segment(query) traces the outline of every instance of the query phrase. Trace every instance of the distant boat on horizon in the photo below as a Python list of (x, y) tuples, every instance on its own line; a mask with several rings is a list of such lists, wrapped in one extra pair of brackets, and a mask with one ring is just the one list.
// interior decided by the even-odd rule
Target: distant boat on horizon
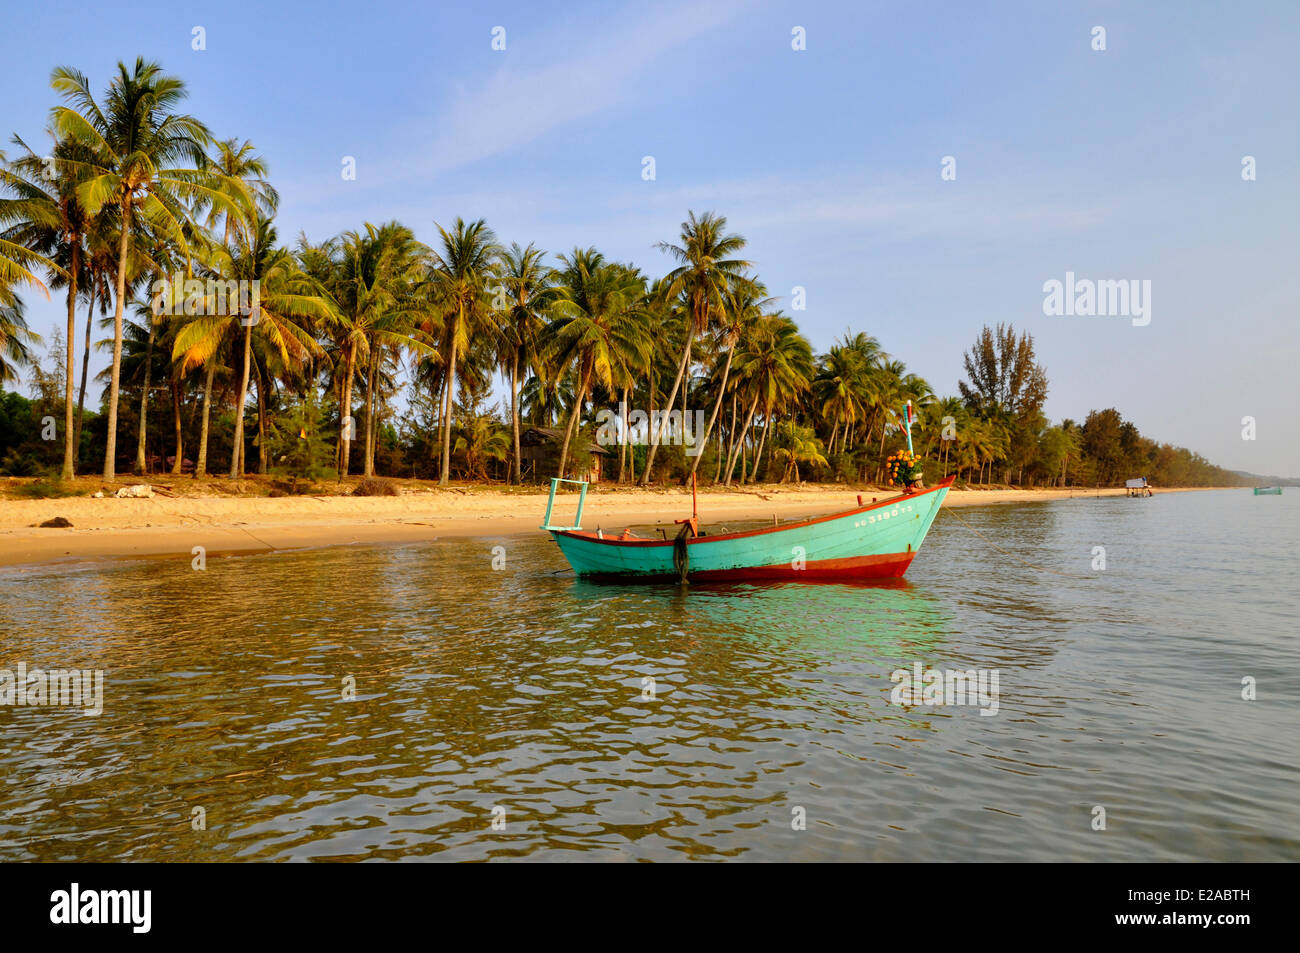
[(1282, 486), (1270, 486), (1268, 487), (1254, 487), (1254, 495), (1282, 495)]

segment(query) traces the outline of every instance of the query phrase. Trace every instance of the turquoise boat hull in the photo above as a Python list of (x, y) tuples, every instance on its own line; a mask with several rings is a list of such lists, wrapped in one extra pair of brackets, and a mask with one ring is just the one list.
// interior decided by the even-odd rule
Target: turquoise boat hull
[(932, 488), (902, 495), (828, 516), (743, 532), (697, 536), (679, 541), (616, 536), (576, 529), (548, 529), (574, 571), (582, 577), (652, 580), (689, 578), (692, 582), (805, 580), (812, 581), (855, 581), (901, 577), (911, 564), (939, 510), (954, 478), (949, 478)]
[(1282, 495), (1282, 488), (1280, 487), (1258, 487), (1254, 488), (1254, 495)]

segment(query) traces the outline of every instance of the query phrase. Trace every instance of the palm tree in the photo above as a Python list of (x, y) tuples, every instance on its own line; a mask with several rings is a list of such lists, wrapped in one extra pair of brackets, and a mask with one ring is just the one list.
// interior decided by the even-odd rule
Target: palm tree
[(75, 462), (73, 392), (75, 373), (75, 313), (85, 236), (91, 220), (75, 196), (76, 179), (58, 161), (84, 151), (68, 141), (56, 143), (52, 166), (34, 153), (20, 137), (14, 136), (14, 142), (25, 150), (25, 154), (0, 169), (0, 182), (17, 197), (0, 200), (0, 222), (18, 222), (7, 234), (30, 249), (36, 249), (51, 257), (51, 285), (66, 287), (67, 324), (66, 339), (64, 454), (61, 478), (72, 479)]
[[(112, 366), (110, 380), (104, 479), (112, 481), (115, 476), (116, 434), (128, 259), (133, 235), (144, 223), (177, 242), (189, 253), (181, 224), (190, 218), (185, 202), (206, 200), (219, 205), (231, 204), (217, 185), (220, 177), (208, 170), (204, 146), (212, 139), (206, 127), (194, 117), (172, 112), (187, 95), (182, 80), (163, 74), (160, 65), (138, 58), (132, 70), (122, 62), (107, 92), (103, 111), (96, 102), (86, 77), (76, 70), (60, 66), (53, 71), (51, 85), (69, 104), (52, 108), (51, 121), (57, 136), (72, 140), (88, 151), (88, 158), (72, 162), (70, 172), (78, 179), (77, 200), (91, 217), (107, 206), (118, 209), (120, 216)], [(226, 187), (241, 192), (242, 186), (225, 182)], [(251, 205), (251, 197), (245, 194), (243, 204)]]
[(958, 397), (947, 397), (937, 401), (930, 406), (928, 415), (930, 425), (941, 445), (940, 466), (944, 477), (948, 476), (948, 463), (954, 439), (944, 439), (945, 420), (951, 418), (955, 437), (959, 435), (965, 427), (969, 417), (964, 402)]
[[(142, 383), (138, 426), (136, 460), (133, 471), (142, 476), (148, 472), (147, 447), (147, 438), (148, 404), (152, 381), (154, 345), (161, 322), (150, 310), (147, 305), (137, 305), (143, 311), (142, 318), (145, 325), (146, 347), (142, 365), (144, 376)], [(125, 374), (125, 357), (121, 368)]]
[(516, 242), (502, 254), (496, 280), (504, 306), (500, 311), (502, 358), (503, 370), (508, 370), (510, 382), (510, 408), (513, 444), (513, 465), (512, 482), (519, 485), (522, 481), (519, 402), (520, 371), (527, 368), (531, 356), (536, 352), (543, 323), (542, 316), (554, 301), (554, 272), (544, 264), (545, 253), (531, 244), (522, 249)]
[[(667, 399), (666, 408), (671, 410), (689, 365), (693, 339), (708, 327), (712, 317), (722, 310), (725, 293), (749, 266), (749, 262), (731, 257), (745, 246), (746, 240), (738, 234), (726, 234), (726, 218), (708, 211), (698, 218), (692, 210), (681, 227), (681, 244), (659, 243), (658, 248), (668, 253), (680, 265), (665, 277), (667, 296), (683, 296), (687, 321), (686, 334), (676, 378)], [(642, 484), (648, 484), (657, 450), (668, 421), (666, 413), (662, 427), (653, 428)]]
[[(734, 435), (726, 463), (724, 485), (730, 486), (736, 465), (744, 459), (750, 430), (755, 418), (761, 397), (758, 379), (760, 363), (749, 356), (750, 344), (758, 335), (760, 329), (756, 328), (738, 342), (742, 359), (736, 366), (735, 387), (738, 406), (746, 406), (747, 410)], [(742, 486), (747, 478), (747, 465), (742, 464), (740, 478)]]
[(276, 231), (270, 223), (260, 219), (251, 233), (254, 241), (237, 240), (235, 254), (217, 246), (212, 252), (212, 265), (217, 273), (258, 288), (258, 311), (246, 315), (229, 303), (223, 314), (211, 300), (205, 304), (205, 314), (190, 321), (176, 334), (172, 359), (183, 361), (182, 372), (206, 364), (239, 326), (244, 328), (242, 371), (237, 396), (230, 479), (238, 479), (243, 473), (243, 427), (250, 375), (252, 340), (254, 332), (287, 365), (303, 364), (309, 357), (324, 353), (311, 331), (312, 322), (335, 322), (337, 313), (310, 278), (299, 269), (293, 256), (285, 249), (276, 247)]
[(468, 349), (471, 338), (485, 330), (490, 303), (484, 291), (499, 251), (493, 231), (480, 219), (468, 224), (458, 217), (450, 232), (438, 225), (442, 247), (433, 253), (426, 286), (431, 298), (443, 313), (442, 349), (446, 359), (441, 408), (442, 448), (439, 485), (447, 486), (450, 478), (451, 423), (458, 356)]
[[(664, 276), (651, 283), (642, 301), (643, 321), (646, 333), (655, 344), (654, 351), (642, 368), (643, 388), (632, 387), (633, 398), (639, 388), (644, 390), (645, 402), (636, 402), (638, 407), (643, 404), (652, 420), (657, 406), (662, 406), (664, 395), (663, 383), (672, 378), (679, 364), (675, 356), (683, 339), (687, 336), (689, 321), (684, 319), (685, 310), (681, 294), (671, 294), (671, 282)], [(650, 475), (649, 456), (647, 452), (642, 476)], [(633, 456), (631, 479), (636, 483), (635, 460)], [(629, 421), (624, 421), (625, 433)]]
[[(10, 237), (7, 230), (0, 233), (0, 308), (17, 309), (21, 311), (21, 303), (14, 288), (26, 284), (34, 286), (49, 298), (48, 289), (31, 269), (38, 268), (57, 270), (57, 265), (49, 259)], [(4, 153), (0, 150), (0, 167), (7, 163)], [(6, 221), (0, 217), (0, 223)]]
[(904, 400), (902, 379), (906, 371), (904, 363), (896, 360), (882, 360), (872, 370), (870, 377), (870, 390), (873, 419), (879, 424), (880, 432), (879, 446), (877, 451), (878, 463), (875, 478), (879, 482), (883, 468), (884, 445), (895, 419), (894, 408)]
[(1006, 435), (998, 428), (996, 421), (986, 418), (978, 418), (970, 423), (965, 429), (962, 435), (963, 450), (970, 467), (978, 467), (979, 482), (985, 482), (985, 469), (987, 466), (991, 477), (993, 463), (1005, 454), (1007, 445)]
[(539, 348), (530, 361), (531, 372), (520, 391), (521, 416), (533, 425), (549, 427), (558, 424), (565, 406), (571, 405), (574, 391), (573, 376), (554, 354), (547, 353)]
[(12, 307), (16, 300), (15, 287), (22, 284), (30, 284), (42, 291), (48, 299), (48, 289), (30, 269), (34, 266), (50, 266), (48, 260), (0, 234), (0, 307)]
[[(209, 157), (208, 167), (217, 174), (216, 188), (226, 194), (228, 202), (214, 202), (201, 195), (195, 203), (195, 216), (203, 218), (205, 226), (214, 233), (219, 225), (222, 229), (222, 245), (231, 250), (232, 235), (240, 237), (246, 242), (257, 217), (273, 219), (278, 207), (279, 195), (266, 179), (270, 169), (265, 160), (255, 153), (251, 142), (232, 139), (214, 142), (214, 155)], [(194, 475), (196, 479), (205, 476), (213, 383), (221, 362), (222, 349), (216, 349), (205, 366), (202, 403), (200, 443)], [(251, 199), (251, 210), (248, 205), (245, 199)]]
[(715, 313), (715, 341), (720, 352), (726, 354), (713, 410), (702, 437), (698, 437), (698, 447), (690, 473), (693, 478), (703, 456), (703, 449), (711, 434), (727, 392), (728, 381), (733, 360), (735, 344), (739, 337), (763, 315), (765, 309), (773, 303), (774, 299), (766, 297), (766, 287), (754, 278), (736, 276), (725, 290), (722, 305)]
[[(148, 470), (147, 446), (149, 401), (157, 387), (155, 382), (158, 378), (170, 377), (173, 370), (182, 365), (171, 363), (167, 358), (167, 352), (156, 347), (159, 329), (166, 335), (176, 329), (167, 326), (160, 314), (155, 314), (148, 301), (133, 305), (134, 319), (124, 322), (123, 356), (121, 366), (121, 377), (124, 387), (139, 386), (141, 395), (137, 440), (136, 472), (143, 474)], [(178, 439), (177, 458), (181, 457), (181, 447)]]
[(212, 348), (208, 358), (203, 362), (204, 369), (203, 388), (201, 400), (199, 441), (194, 476), (197, 480), (207, 475), (207, 462), (208, 458), (212, 397), (215, 378), (220, 370), (224, 377), (229, 370), (225, 361), (232, 344), (227, 340), (218, 340)]
[(93, 333), (95, 304), (99, 303), (101, 319), (108, 314), (107, 304), (111, 297), (110, 284), (116, 272), (115, 255), (119, 227), (112, 209), (105, 208), (93, 221), (86, 238), (86, 252), (84, 260), (84, 279), (78, 283), (84, 286), (88, 297), (82, 364), (74, 431), (74, 446), (79, 450), (83, 422), (89, 363)]
[(560, 454), (558, 476), (565, 476), (570, 445), (577, 428), (585, 399), (594, 381), (611, 390), (629, 351), (648, 353), (648, 344), (640, 333), (639, 306), (645, 291), (645, 280), (636, 269), (605, 262), (603, 256), (593, 248), (577, 249), (560, 259), (564, 267), (560, 272), (556, 299), (550, 308), (554, 320), (547, 333), (547, 346), (563, 365), (574, 364), (578, 382)]
[(469, 478), (488, 480), (486, 465), (488, 460), (504, 460), (509, 450), (508, 436), (491, 415), (479, 413), (469, 415), (462, 434), (456, 437), (455, 452), (463, 455), (465, 462), (465, 471)]
[(0, 386), (18, 381), (17, 367), (31, 362), (30, 347), (40, 343), (40, 338), (28, 329), (25, 318), (23, 301), (18, 296), (10, 294), (9, 298), (10, 304), (0, 303)]
[(373, 476), (375, 384), (383, 347), (408, 347), (430, 357), (436, 357), (435, 349), (415, 327), (415, 312), (412, 298), (427, 251), (410, 230), (394, 221), (381, 226), (366, 223), (364, 235), (351, 230), (340, 238), (340, 254), (333, 277), (327, 285), (338, 310), (342, 335), (338, 343), (342, 356), (340, 477), (347, 475), (350, 458), (353, 380), (356, 367), (361, 363), (366, 369), (366, 425), (364, 475)]
[(832, 427), (826, 452), (833, 454), (841, 425), (844, 429), (844, 441), (846, 445), (850, 429), (856, 424), (863, 410), (857, 385), (857, 370), (852, 353), (840, 346), (834, 344), (828, 353), (820, 359), (818, 373), (813, 383), (813, 394), (822, 419)]
[[(878, 373), (881, 365), (890, 359), (881, 347), (878, 340), (865, 332), (860, 332), (850, 338), (846, 332), (840, 343), (854, 354), (856, 366), (856, 380), (855, 387), (863, 412), (861, 423), (849, 427), (847, 447), (852, 450), (860, 440), (869, 442), (876, 417), (881, 416), (879, 396), (877, 392), (879, 380)], [(863, 433), (857, 433), (860, 426)]]
[(815, 369), (811, 347), (792, 320), (778, 311), (758, 321), (741, 345), (737, 363), (737, 372), (748, 384), (756, 405), (762, 405), (764, 427), (754, 453), (754, 466), (749, 478), (752, 483), (757, 477), (764, 447), (773, 424), (776, 410), (786, 408), (810, 388)]
[[(655, 292), (642, 281), (640, 295), (632, 305), (627, 323), (623, 323), (614, 351), (613, 388), (610, 392), (611, 401), (618, 397), (621, 416), (618, 483), (624, 482), (631, 453), (629, 408), (633, 394), (641, 381), (649, 379), (653, 383), (656, 353), (665, 340), (658, 336), (660, 312), (655, 309)], [(631, 458), (635, 470), (635, 458)], [(635, 481), (635, 472), (630, 476)]]
[(852, 449), (859, 425), (868, 420), (873, 398), (872, 374), (884, 355), (875, 338), (863, 332), (851, 337), (847, 332), (822, 358), (813, 390), (821, 415), (832, 427), (827, 453), (835, 453), (837, 442), (842, 453)]
[(171, 304), (184, 311), (184, 286), (173, 287), (163, 277), (168, 271), (174, 271), (182, 259), (179, 248), (160, 234), (151, 229), (146, 229), (144, 235), (136, 240), (133, 253), (141, 259), (141, 273), (152, 276), (154, 294), (150, 303), (137, 305), (137, 314), (142, 317), (146, 344), (143, 364), (144, 374), (138, 423), (137, 446), (134, 472), (143, 475), (148, 470), (147, 449), (148, 404), (153, 377), (153, 352), (159, 329), (166, 333), (165, 322), (161, 315), (162, 293), (164, 289), (171, 294)]
[(246, 200), (250, 199), (258, 218), (273, 219), (278, 209), (279, 195), (266, 178), (270, 169), (264, 158), (256, 153), (252, 143), (231, 138), (213, 143), (214, 153), (209, 159), (209, 168), (219, 177), (217, 188), (225, 192), (229, 201), (225, 203), (211, 201), (207, 196), (200, 196), (195, 207), (196, 216), (204, 216), (204, 224), (214, 235), (219, 225), (223, 230), (223, 244), (229, 246), (233, 232), (241, 233), (246, 241), (255, 220), (246, 214)]
[(793, 421), (784, 421), (776, 427), (773, 439), (773, 454), (778, 461), (782, 461), (786, 464), (780, 482), (784, 483), (793, 475), (797, 482), (801, 480), (799, 473), (799, 464), (804, 463), (814, 467), (826, 467), (827, 463), (821, 442), (816, 436), (813, 428), (799, 425)]

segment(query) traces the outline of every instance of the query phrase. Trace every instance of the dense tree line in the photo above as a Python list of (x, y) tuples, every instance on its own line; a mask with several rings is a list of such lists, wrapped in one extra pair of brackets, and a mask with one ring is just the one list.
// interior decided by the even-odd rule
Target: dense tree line
[[(632, 432), (632, 411), (650, 416), (643, 442), (614, 441), (606, 475), (627, 483), (701, 478), (725, 484), (805, 479), (879, 482), (885, 457), (904, 442), (897, 415), (909, 400), (919, 416), (914, 434), (930, 480), (952, 472), (973, 483), (1108, 485), (1140, 474), (1160, 485), (1226, 485), (1238, 479), (1186, 450), (1153, 443), (1111, 408), (1053, 426), (1041, 413), (1049, 385), (1029, 335), (986, 327), (968, 353), (958, 396), (940, 397), (866, 332), (848, 333), (818, 355), (743, 257), (746, 241), (719, 215), (689, 213), (677, 239), (659, 244), (675, 266), (659, 278), (581, 245), (553, 257), (533, 245), (504, 244), (483, 220), (450, 222), (429, 247), (398, 221), (371, 225), (314, 243), (304, 234), (286, 246), (273, 225), (279, 201), (265, 161), (248, 141), (217, 139), (198, 118), (179, 112), (186, 87), (153, 63), (121, 64), (101, 101), (75, 69), (55, 69), (47, 155), (14, 136), (12, 154), (0, 156), (0, 389), (28, 374), (31, 398), (0, 390), (0, 473), (68, 478), (92, 468), (111, 481), (120, 472), (240, 476), (251, 471), (315, 479), (348, 474), (521, 482), (570, 471), (596, 438), (598, 411), (619, 408), (619, 434)], [(27, 329), (23, 294), (63, 294), (68, 322), (39, 359), (39, 339)], [(557, 433), (553, 467), (525, 462), (520, 432), (531, 425)], [(112, 354), (96, 410), (85, 407), (90, 347)], [(691, 438), (704, 452), (688, 453), (670, 409), (702, 417)], [(497, 378), (506, 399), (491, 403)]]

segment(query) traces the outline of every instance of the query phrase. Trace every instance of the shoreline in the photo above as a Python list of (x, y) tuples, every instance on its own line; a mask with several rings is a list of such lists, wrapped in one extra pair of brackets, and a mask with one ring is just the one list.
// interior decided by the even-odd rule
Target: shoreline
[[(389, 497), (321, 496), (161, 496), (121, 499), (82, 496), (32, 500), (0, 499), (0, 567), (8, 568), (103, 559), (170, 556), (191, 559), (193, 547), (203, 546), (207, 556), (232, 556), (310, 548), (404, 544), (448, 538), (500, 537), (539, 532), (548, 493), (454, 487)], [(785, 522), (841, 511), (856, 506), (858, 489), (804, 484), (700, 490), (699, 508), (703, 524), (710, 526), (775, 519)], [(587, 496), (583, 520), (585, 528), (673, 527), (673, 521), (690, 513), (691, 495), (687, 489), (592, 487)], [(1125, 496), (1125, 489), (978, 489), (950, 490), (943, 506), (987, 505)], [(555, 519), (574, 511), (577, 496), (570, 494), (556, 497)], [(877, 488), (861, 489), (863, 500), (886, 499), (897, 493)], [(60, 516), (72, 522), (70, 528), (42, 528), (35, 524)], [(1159, 493), (1242, 488), (1172, 488), (1154, 490)]]

